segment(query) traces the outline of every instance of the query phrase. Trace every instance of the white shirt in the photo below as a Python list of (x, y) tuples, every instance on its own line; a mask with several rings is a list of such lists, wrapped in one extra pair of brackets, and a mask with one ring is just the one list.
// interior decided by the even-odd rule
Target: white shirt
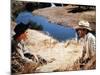
[(91, 57), (91, 56), (95, 55), (96, 51), (96, 41), (95, 37), (92, 33), (88, 33), (87, 36), (86, 34), (84, 38), (80, 38), (78, 42), (79, 42), (80, 45), (82, 45), (86, 53), (85, 56), (85, 58)]
[(23, 11), (25, 12), (21, 12), (16, 19), (16, 23), (18, 24), (23, 23), (24, 24), (28, 24), (30, 22), (34, 22), (33, 18), (33, 14), (31, 12)]
[(32, 60), (24, 56), (25, 53), (30, 53), (31, 55), (31, 53), (27, 47), (26, 46), (24, 41), (22, 39), (18, 44), (17, 50), (18, 52), (21, 56), (21, 58), (29, 62), (34, 62)]

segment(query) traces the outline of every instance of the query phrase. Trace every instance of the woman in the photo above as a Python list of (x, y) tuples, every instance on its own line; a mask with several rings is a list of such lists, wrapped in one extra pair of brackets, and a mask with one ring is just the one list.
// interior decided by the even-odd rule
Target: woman
[[(28, 26), (29, 25), (23, 25), (25, 24), (21, 23), (17, 25), (16, 26), (14, 30), (15, 34), (16, 33), (13, 37), (11, 45), (12, 44), (11, 48), (12, 48), (11, 56), (12, 54), (11, 59), (11, 63), (12, 61), (11, 65), (12, 69), (11, 69), (13, 73), (19, 73), (17, 72), (25, 73), (26, 72), (29, 73), (34, 72), (37, 67), (41, 65), (39, 64), (45, 64), (48, 62), (46, 60), (42, 58), (38, 55), (32, 54), (26, 46), (27, 34), (26, 30), (29, 29)], [(27, 69), (25, 68), (28, 66), (31, 66)], [(27, 70), (29, 71), (27, 72), (26, 69)]]
[[(17, 49), (18, 52), (19, 52), (22, 58), (22, 59), (26, 59), (27, 61), (30, 61), (27, 58), (28, 58), (33, 55), (29, 51), (25, 46), (26, 43), (25, 42), (27, 40), (27, 32), (26, 31), (28, 29), (28, 25), (24, 25), (22, 23), (19, 24), (15, 28), (14, 30), (16, 34), (13, 36), (12, 45), (15, 45), (15, 46), (11, 46), (14, 47), (15, 49), (12, 49), (12, 52), (14, 52), (15, 49)], [(29, 57), (26, 58), (25, 56), (27, 56), (28, 53)], [(24, 56), (24, 55), (26, 55)], [(30, 60), (31, 61), (31, 60)]]

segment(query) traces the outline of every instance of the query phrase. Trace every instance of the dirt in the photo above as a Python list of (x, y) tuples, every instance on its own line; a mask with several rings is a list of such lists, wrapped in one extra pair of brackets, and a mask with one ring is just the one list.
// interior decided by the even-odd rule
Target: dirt
[[(93, 20), (92, 23), (94, 21), (95, 22), (95, 18), (94, 18), (96, 14), (95, 10), (83, 10), (79, 8), (77, 7), (79, 6), (66, 6), (64, 7), (54, 7), (50, 8), (52, 7), (40, 9), (33, 11), (33, 15), (38, 15), (46, 17), (50, 22), (59, 24), (60, 25), (67, 26), (76, 27), (74, 26), (78, 25), (78, 21), (82, 19), (85, 19), (89, 21), (90, 23), (91, 19), (92, 18)], [(91, 17), (90, 19), (87, 17)], [(95, 27), (95, 23), (94, 26), (93, 29)], [(85, 14), (85, 18), (84, 16)], [(94, 17), (92, 17), (91, 16), (92, 16)]]

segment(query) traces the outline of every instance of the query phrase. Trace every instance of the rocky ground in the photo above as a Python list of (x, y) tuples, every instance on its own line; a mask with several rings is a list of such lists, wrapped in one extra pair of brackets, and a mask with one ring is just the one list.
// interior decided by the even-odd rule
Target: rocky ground
[[(95, 30), (95, 25), (96, 27), (95, 23), (96, 25), (95, 21), (96, 22), (95, 16), (96, 18), (96, 14), (95, 10), (89, 9), (82, 9), (77, 6), (73, 6), (69, 5), (70, 6), (58, 7), (54, 7), (50, 8), (52, 7), (40, 9), (33, 11), (34, 16), (35, 15), (38, 15), (46, 17), (50, 22), (59, 24), (60, 25), (67, 26), (76, 27), (74, 26), (78, 25), (78, 21), (82, 19), (89, 20), (87, 21), (91, 22), (91, 27)], [(93, 25), (92, 23), (93, 21), (94, 23)]]
[[(95, 67), (95, 56), (93, 60), (89, 61), (89, 63), (80, 63), (80, 59), (82, 58), (82, 50), (83, 50), (82, 46), (79, 45), (75, 40), (71, 40), (63, 42), (59, 42), (53, 38), (49, 36), (44, 34), (44, 33), (34, 30), (29, 30), (31, 29), (27, 30), (27, 37), (28, 35), (27, 41), (28, 41), (26, 46), (31, 53), (35, 56), (38, 56), (39, 59), (45, 59), (40, 63), (31, 63), (27, 61), (25, 62), (16, 52), (12, 57), (12, 63), (14, 63), (12, 68), (13, 70), (14, 66), (18, 68), (14, 69), (17, 73), (26, 73), (43, 72), (53, 72), (64, 71), (81, 70), (81, 68), (84, 69), (94, 69)], [(80, 65), (81, 65), (83, 64), (85, 65), (81, 67)], [(34, 60), (33, 62), (35, 62)]]

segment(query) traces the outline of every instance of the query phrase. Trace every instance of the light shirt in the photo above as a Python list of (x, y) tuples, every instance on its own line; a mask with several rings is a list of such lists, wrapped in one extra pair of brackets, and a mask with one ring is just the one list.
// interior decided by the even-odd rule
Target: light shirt
[(90, 57), (95, 55), (96, 51), (96, 41), (95, 37), (92, 33), (88, 33), (87, 36), (86, 34), (84, 38), (80, 38), (79, 41), (78, 41), (80, 45), (82, 45), (85, 51), (86, 52), (85, 57)]
[(33, 59), (30, 59), (24, 56), (25, 53), (28, 53), (34, 55), (30, 52), (29, 48), (26, 47), (26, 43), (22, 40), (18, 43), (17, 50), (19, 54), (20, 54), (21, 58), (29, 62), (35, 62), (33, 61), (31, 60)]

